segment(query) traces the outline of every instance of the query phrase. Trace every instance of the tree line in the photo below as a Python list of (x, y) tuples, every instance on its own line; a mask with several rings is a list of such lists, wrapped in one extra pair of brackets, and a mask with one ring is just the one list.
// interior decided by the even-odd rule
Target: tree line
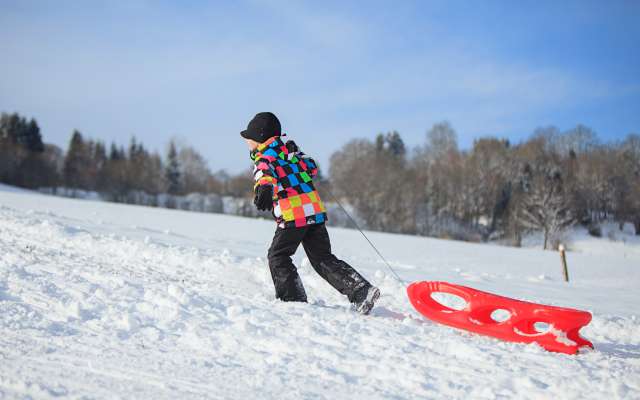
[(88, 138), (76, 129), (72, 134), (66, 153), (56, 146), (43, 143), (39, 126), (35, 119), (28, 120), (16, 113), (0, 115), (0, 181), (17, 186), (34, 189), (47, 188), (63, 188), (67, 190), (98, 191), (106, 200), (129, 203), (137, 203), (142, 194), (153, 206), (157, 196), (165, 194), (180, 196), (192, 193), (213, 193), (224, 196), (247, 197), (252, 187), (250, 172), (233, 175), (220, 171), (214, 174), (210, 170), (205, 159), (193, 148), (187, 145), (181, 145), (172, 140), (168, 143), (166, 155), (162, 156), (158, 152), (150, 151), (133, 136), (127, 147), (113, 143), (108, 146), (101, 141)]
[(374, 140), (358, 139), (350, 141), (331, 157), (330, 166), (331, 185), (353, 207), (369, 229), (476, 241), (501, 240), (520, 246), (524, 234), (535, 230), (544, 233), (544, 248), (556, 245), (564, 228), (577, 223), (587, 226), (592, 234), (599, 235), (599, 224), (604, 221), (617, 221), (621, 228), (625, 222), (634, 223), (636, 234), (640, 234), (640, 136), (632, 133), (620, 142), (602, 143), (594, 131), (582, 124), (563, 133), (555, 127), (538, 128), (525, 142), (514, 145), (505, 139), (487, 137), (475, 140), (470, 150), (459, 150), (456, 132), (446, 121), (435, 125), (428, 131), (423, 145), (409, 152), (398, 132), (379, 134)]
[(10, 114), (2, 113), (0, 117), (0, 181), (23, 187), (32, 188), (53, 184), (56, 180), (56, 167), (55, 163), (61, 154), (56, 146), (44, 145), (38, 122), (34, 119), (27, 120), (16, 113)]
[[(517, 144), (495, 137), (486, 137), (475, 140), (471, 149), (459, 149), (456, 131), (448, 123), (442, 121), (428, 130), (423, 145), (408, 150), (399, 132), (380, 133), (372, 139), (353, 139), (332, 155), (328, 169), (330, 178), (323, 178), (318, 184), (321, 192), (329, 188), (349, 205), (366, 229), (475, 241), (499, 240), (519, 246), (525, 234), (534, 231), (543, 232), (545, 248), (555, 245), (564, 229), (574, 224), (583, 224), (596, 236), (602, 221), (630, 222), (634, 224), (636, 233), (640, 235), (640, 135), (631, 134), (621, 141), (603, 143), (592, 129), (580, 125), (563, 133), (553, 126), (538, 129), (526, 140)], [(223, 171), (212, 173), (203, 157), (192, 147), (170, 141), (164, 155), (149, 150), (134, 138), (125, 146), (87, 138), (79, 131), (73, 131), (66, 153), (56, 146), (44, 143), (37, 121), (14, 114), (3, 113), (0, 117), (0, 181), (27, 188), (53, 188), (53, 192), (64, 189), (65, 194), (78, 190), (96, 192), (111, 201), (169, 207), (176, 207), (175, 198), (193, 193), (212, 194), (240, 199), (232, 208), (236, 214), (258, 216), (251, 207), (252, 185), (250, 170), (233, 176)], [(348, 225), (348, 219), (330, 215), (330, 221)], [(206, 210), (221, 212), (221, 205)]]

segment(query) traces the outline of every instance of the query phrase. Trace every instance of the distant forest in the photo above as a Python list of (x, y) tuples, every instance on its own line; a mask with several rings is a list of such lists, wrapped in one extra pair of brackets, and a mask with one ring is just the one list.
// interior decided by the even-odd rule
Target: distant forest
[[(414, 149), (407, 149), (399, 133), (395, 131), (349, 142), (333, 154), (323, 179), (318, 183), (321, 193), (328, 189), (352, 209), (365, 229), (474, 241), (496, 240), (519, 246), (524, 235), (531, 232), (543, 232), (545, 248), (556, 246), (565, 228), (581, 223), (594, 235), (599, 235), (601, 222), (633, 223), (636, 234), (640, 235), (640, 134), (630, 134), (622, 141), (602, 142), (593, 130), (581, 124), (563, 133), (553, 126), (536, 129), (526, 141), (514, 144), (505, 139), (486, 137), (475, 140), (471, 149), (459, 149), (455, 130), (446, 122), (441, 122), (428, 129), (424, 144)], [(78, 131), (73, 132), (66, 152), (56, 146), (44, 143), (37, 121), (14, 114), (3, 113), (0, 118), (0, 181), (17, 186), (68, 195), (78, 192), (96, 192), (105, 200), (176, 208), (185, 198), (205, 200), (222, 197), (237, 199), (234, 214), (259, 216), (251, 207), (252, 185), (250, 170), (234, 176), (222, 171), (212, 173), (203, 157), (193, 148), (170, 141), (165, 155), (149, 151), (133, 137), (127, 147), (86, 138)], [(181, 208), (223, 212), (223, 207), (197, 208), (187, 206)], [(349, 225), (340, 218), (339, 225)]]
[(87, 138), (79, 131), (72, 132), (67, 152), (54, 145), (44, 143), (37, 121), (33, 119), (28, 120), (16, 113), (12, 114), (3, 113), (0, 117), (0, 181), (29, 189), (60, 188), (66, 194), (74, 191), (91, 191), (100, 193), (106, 200), (136, 204), (142, 192), (147, 199), (164, 194), (180, 196), (192, 193), (212, 193), (237, 197), (249, 197), (252, 187), (250, 170), (243, 174), (231, 175), (222, 170), (213, 174), (202, 156), (192, 147), (185, 145), (180, 146), (173, 141), (168, 142), (167, 153), (163, 155), (149, 151), (133, 136), (127, 147), (113, 143), (108, 145), (101, 141)]

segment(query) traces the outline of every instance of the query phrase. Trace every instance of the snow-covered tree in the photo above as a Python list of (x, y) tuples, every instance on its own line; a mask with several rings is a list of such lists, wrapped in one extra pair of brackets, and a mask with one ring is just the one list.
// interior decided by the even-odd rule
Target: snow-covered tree
[(564, 193), (562, 178), (560, 171), (556, 168), (541, 165), (537, 169), (527, 165), (524, 170), (522, 182), (522, 194), (520, 211), (517, 215), (518, 223), (526, 229), (541, 230), (544, 236), (544, 249), (548, 248), (549, 240), (573, 223), (575, 219), (571, 211), (570, 204), (567, 197)]

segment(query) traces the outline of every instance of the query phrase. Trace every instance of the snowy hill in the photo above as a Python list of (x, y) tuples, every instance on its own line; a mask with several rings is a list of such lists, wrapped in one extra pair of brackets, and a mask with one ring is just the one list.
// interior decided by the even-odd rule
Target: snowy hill
[(443, 280), (522, 299), (592, 311), (594, 321), (581, 333), (595, 344), (596, 351), (576, 356), (549, 353), (536, 346), (507, 343), (454, 330), (426, 321), (410, 306), (403, 286), (395, 281), (356, 230), (330, 229), (335, 253), (351, 263), (383, 290), (383, 296), (371, 316), (362, 317), (349, 310), (348, 302), (315, 274), (301, 250), (296, 257), (311, 305), (275, 302), (265, 257), (275, 226), (271, 221), (67, 199), (0, 189), (0, 398), (238, 398), (293, 399), (566, 398), (640, 398), (640, 253), (636, 245), (623, 242), (624, 252), (603, 247), (594, 252), (569, 252), (570, 284), (562, 282), (558, 253), (376, 233), (369, 235), (405, 280)]

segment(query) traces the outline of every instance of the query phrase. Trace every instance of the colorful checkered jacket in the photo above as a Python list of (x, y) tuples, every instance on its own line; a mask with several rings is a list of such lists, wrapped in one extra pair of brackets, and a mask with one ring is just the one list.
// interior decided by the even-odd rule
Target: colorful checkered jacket
[(303, 227), (308, 225), (324, 223), (327, 219), (326, 210), (311, 180), (317, 175), (318, 170), (315, 161), (299, 150), (293, 141), (289, 141), (285, 144), (280, 137), (276, 136), (259, 145), (255, 150), (251, 152), (251, 157), (254, 162), (254, 177), (255, 183), (254, 190), (261, 185), (273, 185), (274, 203), (273, 213), (279, 228)]

